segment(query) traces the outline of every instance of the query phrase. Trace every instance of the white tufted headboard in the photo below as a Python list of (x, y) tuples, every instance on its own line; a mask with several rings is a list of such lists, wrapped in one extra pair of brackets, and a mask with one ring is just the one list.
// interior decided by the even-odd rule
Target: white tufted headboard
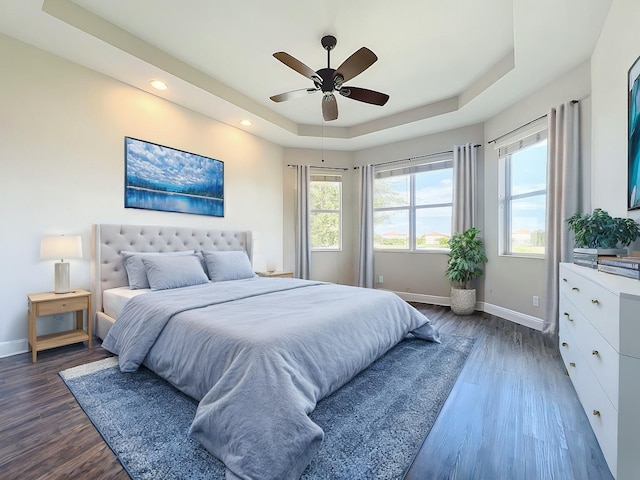
[(160, 252), (169, 252), (185, 250), (237, 250), (246, 251), (252, 261), (252, 235), (250, 231), (233, 231), (198, 229), (183, 227), (136, 225), (97, 224), (92, 227), (92, 288), (94, 312), (102, 312), (102, 292), (107, 289), (129, 285), (120, 251)]

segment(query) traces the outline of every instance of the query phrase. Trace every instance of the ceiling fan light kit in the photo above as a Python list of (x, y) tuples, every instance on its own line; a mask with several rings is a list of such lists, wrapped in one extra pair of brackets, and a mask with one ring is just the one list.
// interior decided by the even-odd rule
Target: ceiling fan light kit
[(315, 87), (296, 90), (272, 96), (270, 99), (275, 102), (286, 101), (319, 91), (323, 91), (322, 108), (323, 117), (325, 121), (330, 121), (338, 118), (338, 109), (334, 91), (345, 97), (362, 102), (380, 106), (385, 105), (389, 98), (389, 95), (379, 92), (358, 87), (343, 85), (348, 81), (357, 76), (377, 61), (377, 57), (372, 51), (365, 47), (360, 48), (348, 58), (336, 69), (330, 68), (330, 55), (337, 42), (335, 36), (327, 35), (322, 38), (321, 43), (323, 47), (327, 52), (327, 67), (315, 71), (286, 52), (277, 52), (273, 54), (274, 57), (292, 69), (313, 81)]

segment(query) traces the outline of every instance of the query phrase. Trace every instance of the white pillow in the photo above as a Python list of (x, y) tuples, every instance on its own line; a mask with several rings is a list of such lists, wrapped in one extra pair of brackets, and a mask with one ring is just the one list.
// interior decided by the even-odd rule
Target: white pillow
[(145, 267), (142, 262), (142, 257), (157, 256), (177, 256), (190, 255), (194, 254), (194, 250), (188, 251), (164, 252), (146, 252), (122, 251), (121, 254), (123, 257), (123, 263), (127, 274), (129, 285), (131, 289), (148, 289), (150, 286), (148, 281)]
[(208, 283), (209, 280), (203, 269), (199, 257), (194, 254), (186, 256), (146, 256), (141, 259), (145, 267), (150, 287), (153, 290), (160, 290), (177, 288)]
[(251, 278), (255, 276), (251, 263), (248, 256), (245, 251), (202, 251), (203, 255), (205, 259), (209, 277), (213, 282)]

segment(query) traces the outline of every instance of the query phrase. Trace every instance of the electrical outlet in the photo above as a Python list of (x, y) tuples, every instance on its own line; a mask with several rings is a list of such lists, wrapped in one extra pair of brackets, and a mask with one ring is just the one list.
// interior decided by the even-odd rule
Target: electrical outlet
[(383, 277), (382, 275), (378, 275), (378, 283), (381, 284), (383, 283)]
[(539, 307), (539, 297), (537, 296), (533, 296), (532, 301), (532, 303), (534, 307)]

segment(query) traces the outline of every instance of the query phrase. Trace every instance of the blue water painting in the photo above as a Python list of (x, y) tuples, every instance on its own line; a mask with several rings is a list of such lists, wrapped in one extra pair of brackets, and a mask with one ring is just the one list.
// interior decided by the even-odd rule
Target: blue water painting
[(125, 207), (215, 216), (224, 217), (224, 163), (214, 159), (125, 136)]

